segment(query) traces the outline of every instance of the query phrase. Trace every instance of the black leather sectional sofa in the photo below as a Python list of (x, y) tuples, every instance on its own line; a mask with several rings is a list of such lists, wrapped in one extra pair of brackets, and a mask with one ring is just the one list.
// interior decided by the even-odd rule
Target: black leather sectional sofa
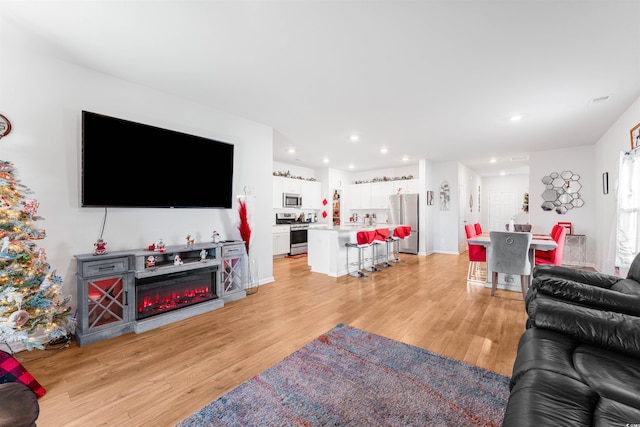
[(534, 268), (532, 281), (525, 302), (528, 315), (527, 328), (520, 340), (510, 385), (511, 389), (503, 426), (640, 426), (640, 254), (635, 259), (626, 278), (559, 266), (541, 265)]

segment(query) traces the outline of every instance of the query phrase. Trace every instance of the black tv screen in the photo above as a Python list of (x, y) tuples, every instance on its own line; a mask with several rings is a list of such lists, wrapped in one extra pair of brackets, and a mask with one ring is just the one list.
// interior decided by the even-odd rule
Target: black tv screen
[(90, 112), (82, 110), (82, 196), (81, 203), (83, 207), (208, 208), (232, 208), (234, 148), (232, 144)]

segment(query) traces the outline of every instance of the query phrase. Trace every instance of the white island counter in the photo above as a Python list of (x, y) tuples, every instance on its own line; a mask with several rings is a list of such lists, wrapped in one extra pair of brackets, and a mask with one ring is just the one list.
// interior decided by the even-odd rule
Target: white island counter
[[(332, 277), (339, 277), (347, 274), (347, 267), (346, 263), (347, 255), (347, 247), (344, 245), (348, 242), (356, 242), (356, 234), (360, 231), (372, 231), (381, 228), (389, 228), (390, 236), (397, 225), (381, 224), (369, 227), (353, 224), (348, 225), (334, 226), (328, 226), (325, 228), (310, 228), (308, 231), (308, 264), (311, 268), (311, 271), (328, 275)], [(357, 251), (352, 248), (349, 257), (350, 261), (357, 261)]]

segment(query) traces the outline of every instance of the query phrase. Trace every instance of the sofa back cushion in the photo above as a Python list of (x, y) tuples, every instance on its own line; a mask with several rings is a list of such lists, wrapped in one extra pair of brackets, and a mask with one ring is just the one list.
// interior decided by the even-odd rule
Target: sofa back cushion
[(614, 284), (611, 288), (611, 290), (617, 291), (621, 293), (632, 295), (640, 295), (640, 282), (630, 279), (622, 279)]
[(628, 272), (627, 277), (629, 279), (635, 280), (636, 282), (640, 282), (640, 253), (639, 253), (635, 256), (634, 260), (631, 265)]

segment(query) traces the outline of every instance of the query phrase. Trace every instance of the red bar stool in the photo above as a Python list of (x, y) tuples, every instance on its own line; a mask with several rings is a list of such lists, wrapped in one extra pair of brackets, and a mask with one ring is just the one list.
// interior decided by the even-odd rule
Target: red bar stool
[(405, 262), (399, 258), (399, 240), (406, 238), (406, 230), (404, 226), (399, 226), (394, 229), (392, 236), (390, 236), (391, 241), (393, 244), (393, 258), (389, 261), (397, 263)]
[[(387, 268), (393, 266), (388, 262), (389, 258), (389, 246), (388, 244), (389, 232), (388, 228), (381, 228), (375, 230), (375, 236), (373, 242), (373, 247), (374, 265), (378, 267)], [(385, 256), (383, 261), (379, 262), (380, 257), (377, 252), (377, 250), (381, 245), (385, 245)]]
[[(356, 242), (349, 242), (345, 243), (347, 250), (347, 258), (346, 256), (347, 270), (348, 274), (355, 278), (367, 277), (369, 276), (361, 270), (366, 270), (372, 272), (381, 271), (373, 266), (373, 264), (369, 267), (365, 267), (365, 255), (364, 250), (371, 247), (375, 234), (373, 231), (361, 231), (356, 233)], [(358, 267), (356, 271), (348, 271), (351, 264), (349, 261), (349, 248), (358, 248)]]

